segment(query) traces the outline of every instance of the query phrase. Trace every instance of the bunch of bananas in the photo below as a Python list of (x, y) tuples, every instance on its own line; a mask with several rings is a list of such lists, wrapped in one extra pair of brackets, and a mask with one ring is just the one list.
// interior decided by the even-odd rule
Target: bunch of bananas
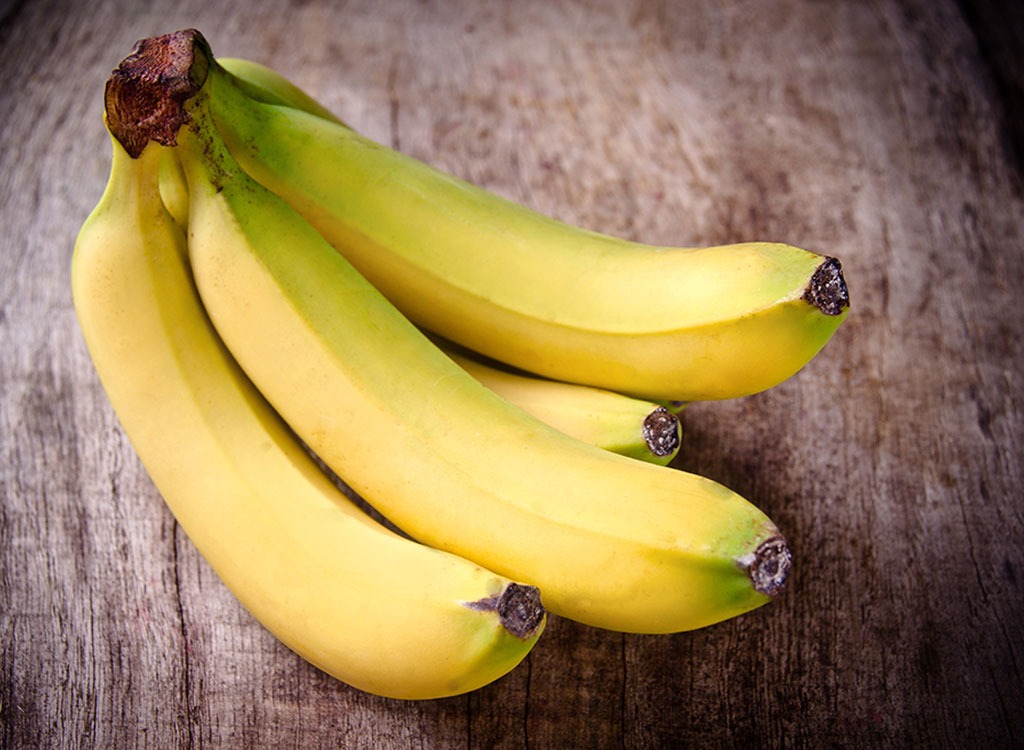
[[(79, 233), (72, 264), (73, 299), (89, 353), (124, 430), (169, 507), (203, 556), (245, 607), (286, 645), (323, 670), (362, 690), (408, 700), (446, 696), (477, 689), (512, 670), (538, 641), (549, 612), (596, 627), (635, 633), (668, 633), (704, 627), (771, 601), (787, 580), (792, 555), (777, 527), (753, 504), (712, 480), (665, 466), (679, 449), (678, 410), (685, 401), (730, 398), (763, 391), (795, 373), (821, 349), (845, 316), (849, 298), (838, 261), (783, 244), (755, 243), (696, 249), (653, 248), (566, 226), (467, 184), (362, 137), (273, 70), (248, 61), (216, 59), (199, 31), (185, 30), (139, 42), (106, 82), (104, 111), (114, 153), (107, 189)], [(352, 489), (402, 533), (372, 518), (344, 490)]]

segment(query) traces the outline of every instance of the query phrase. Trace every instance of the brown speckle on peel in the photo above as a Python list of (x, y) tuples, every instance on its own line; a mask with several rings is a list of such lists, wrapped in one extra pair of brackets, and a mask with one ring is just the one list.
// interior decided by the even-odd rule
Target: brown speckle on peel
[(132, 157), (137, 157), (151, 139), (166, 146), (175, 146), (178, 129), (189, 120), (184, 104), (199, 91), (206, 79), (212, 58), (208, 43), (197, 30), (189, 29), (141, 40), (111, 74), (106, 84), (104, 98), (106, 121), (111, 133)]
[(677, 417), (664, 407), (659, 406), (645, 418), (642, 427), (642, 435), (651, 452), (656, 456), (661, 457), (672, 455), (680, 446), (680, 425)]
[(748, 574), (755, 590), (767, 596), (774, 597), (784, 588), (792, 566), (792, 554), (785, 540), (781, 537), (774, 537), (762, 543), (753, 554), (748, 566)]
[(544, 619), (545, 611), (541, 601), (539, 589), (533, 586), (511, 583), (500, 594), (480, 600), (467, 603), (468, 607), (483, 611), (495, 611), (498, 615), (500, 622), (507, 631), (518, 638), (525, 639), (532, 637), (537, 631)]
[(849, 296), (847, 286), (842, 273), (841, 264), (837, 259), (829, 257), (824, 260), (815, 271), (803, 295), (803, 299), (825, 314), (832, 316), (841, 314), (849, 305)]

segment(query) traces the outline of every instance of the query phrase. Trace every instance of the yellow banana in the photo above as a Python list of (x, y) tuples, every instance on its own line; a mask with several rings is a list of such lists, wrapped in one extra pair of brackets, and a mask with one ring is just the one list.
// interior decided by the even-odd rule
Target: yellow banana
[(511, 370), (451, 343), (435, 340), (439, 347), (461, 367), (489, 389), (542, 421), (579, 440), (622, 455), (663, 465), (669, 464), (679, 451), (681, 427), (678, 417), (662, 405), (593, 387), (556, 381)]
[(201, 297), (216, 329), (246, 373), (302, 439), (351, 487), (412, 537), (542, 589), (548, 610), (594, 626), (633, 632), (671, 632), (701, 627), (766, 604), (784, 585), (791, 563), (790, 552), (777, 528), (761, 511), (735, 493), (709, 479), (613, 454), (575, 440), (510, 405), (457, 366), (282, 200), (250, 179), (233, 160), (208, 111), (229, 79), (207, 74), (212, 59), (201, 35), (192, 31), (176, 35), (192, 42), (196, 58), (177, 62), (183, 70), (170, 78), (192, 82), (196, 94), (184, 98), (180, 116), (168, 101), (167, 127), (155, 131), (161, 137), (178, 122), (177, 144), (188, 179), (190, 196), (189, 243), (191, 263)]
[(490, 357), (557, 380), (577, 382), (655, 400), (708, 400), (743, 396), (762, 391), (797, 373), (826, 343), (848, 313), (848, 294), (839, 261), (784, 244), (755, 242), (708, 248), (659, 248), (602, 235), (555, 221), (445, 174), (338, 125), (295, 109), (257, 102), (228, 87), (213, 103), (213, 112), (236, 159), (258, 181), (287, 200), (404, 313), (420, 326)]
[(163, 207), (156, 184), (161, 147), (152, 142), (133, 160), (115, 140), (110, 180), (104, 195), (80, 231), (71, 265), (74, 300), (81, 328), (102, 383), (127, 434), (165, 501), (198, 549), (242, 604), (286, 645), (324, 671), (364, 691), (404, 699), (438, 698), (473, 690), (506, 674), (528, 654), (544, 627), (544, 615), (536, 589), (511, 582), (461, 558), (413, 542), (374, 522), (335, 487), (231, 359), (204, 314), (189, 272), (184, 234)]

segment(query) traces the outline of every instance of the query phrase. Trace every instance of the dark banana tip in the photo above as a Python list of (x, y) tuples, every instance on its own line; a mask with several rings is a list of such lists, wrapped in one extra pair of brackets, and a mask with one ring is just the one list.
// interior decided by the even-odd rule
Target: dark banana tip
[(503, 627), (514, 636), (523, 640), (534, 637), (544, 620), (546, 612), (541, 601), (540, 590), (536, 587), (512, 582), (500, 594), (465, 604), (472, 609), (496, 612)]
[(649, 449), (655, 456), (662, 457), (673, 454), (680, 447), (680, 426), (678, 418), (663, 406), (659, 406), (644, 419), (642, 426), (642, 436)]
[(137, 158), (150, 140), (166, 146), (175, 146), (178, 130), (189, 120), (184, 104), (198, 92), (205, 82), (213, 57), (208, 44), (200, 32), (194, 29), (187, 29), (140, 40), (112, 72), (105, 86), (104, 103), (107, 128), (133, 158)]
[(849, 295), (847, 286), (843, 275), (840, 260), (828, 256), (818, 267), (813, 274), (803, 296), (805, 300), (826, 315), (833, 316), (840, 315), (849, 305)]
[(506, 587), (497, 604), (497, 611), (502, 625), (513, 635), (521, 639), (531, 638), (537, 631), (544, 619), (545, 611), (541, 601), (540, 591), (537, 587), (513, 583)]
[(748, 574), (756, 591), (773, 598), (779, 594), (785, 586), (792, 566), (792, 554), (785, 540), (781, 537), (774, 537), (762, 543), (754, 553), (748, 569)]

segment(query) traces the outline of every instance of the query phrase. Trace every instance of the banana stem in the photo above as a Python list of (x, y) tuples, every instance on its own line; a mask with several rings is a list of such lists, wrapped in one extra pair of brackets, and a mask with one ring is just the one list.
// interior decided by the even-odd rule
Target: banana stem
[(105, 113), (108, 129), (132, 158), (137, 158), (151, 139), (165, 146), (176, 146), (178, 130), (189, 120), (184, 104), (202, 88), (213, 60), (208, 43), (198, 30), (187, 29), (168, 34), (140, 40), (112, 73), (106, 84), (104, 96)]

